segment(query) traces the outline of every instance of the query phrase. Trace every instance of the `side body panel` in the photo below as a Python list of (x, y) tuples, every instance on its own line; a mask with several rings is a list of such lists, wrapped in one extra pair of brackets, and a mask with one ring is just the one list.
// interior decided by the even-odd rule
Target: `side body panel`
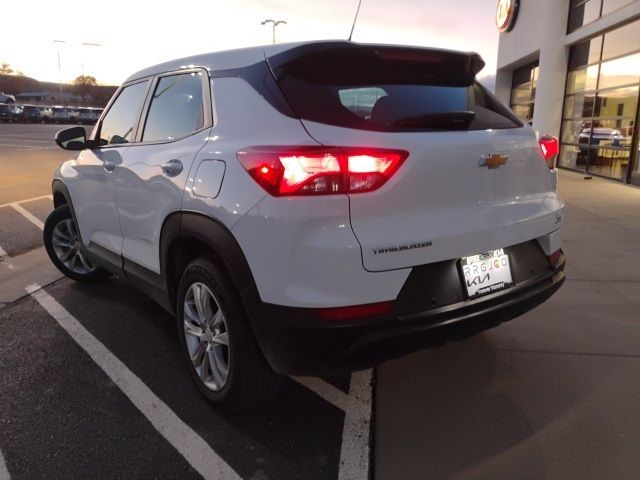
[[(189, 172), (198, 152), (206, 143), (210, 130), (206, 130), (175, 142), (150, 145), (138, 144), (132, 145), (127, 152), (122, 163), (118, 168), (116, 187), (116, 202), (123, 234), (122, 255), (126, 260), (130, 260), (156, 273), (160, 274), (160, 262), (159, 249), (161, 230), (164, 219), (172, 212), (180, 210), (183, 192), (189, 177)], [(171, 160), (177, 160), (182, 164), (183, 170), (176, 176), (166, 176), (161, 166)]]
[(63, 181), (67, 188), (74, 206), (82, 240), (86, 248), (92, 244), (97, 245), (118, 254), (122, 252), (122, 234), (115, 205), (115, 179), (117, 165), (121, 164), (128, 147), (111, 147), (107, 148), (80, 151), (77, 160), (67, 161), (57, 169), (55, 177)]

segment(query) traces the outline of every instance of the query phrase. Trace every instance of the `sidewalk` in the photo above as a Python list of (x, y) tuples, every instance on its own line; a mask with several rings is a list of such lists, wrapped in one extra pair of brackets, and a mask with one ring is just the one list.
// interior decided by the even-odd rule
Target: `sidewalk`
[(545, 304), (519, 318), (476, 337), (381, 365), (377, 370), (375, 447), (375, 479), (406, 479), (592, 479), (609, 478), (619, 480), (640, 478), (640, 309), (640, 189), (596, 178), (587, 181), (577, 173), (560, 171), (560, 191), (567, 204), (562, 244), (568, 260), (566, 284)]

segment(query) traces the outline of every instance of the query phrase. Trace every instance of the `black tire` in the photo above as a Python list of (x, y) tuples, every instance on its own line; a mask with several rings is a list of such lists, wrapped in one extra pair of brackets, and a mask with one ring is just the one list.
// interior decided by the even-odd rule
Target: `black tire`
[(77, 232), (77, 227), (72, 217), (71, 211), (68, 205), (61, 205), (54, 210), (46, 219), (43, 232), (43, 239), (46, 250), (53, 264), (66, 276), (78, 282), (93, 282), (103, 280), (108, 278), (112, 275), (98, 267), (94, 267), (94, 269), (85, 273), (74, 271), (69, 268), (62, 262), (57, 253), (53, 243), (54, 230), (58, 224), (67, 220), (71, 220)]
[[(244, 309), (231, 283), (223, 270), (218, 267), (213, 259), (208, 257), (201, 257), (190, 263), (183, 273), (179, 286), (177, 308), (177, 322), (180, 346), (189, 371), (200, 392), (211, 401), (219, 405), (229, 412), (239, 412), (251, 410), (261, 406), (273, 398), (277, 393), (281, 378), (269, 367), (258, 346), (250, 326)], [(194, 283), (203, 283), (216, 298), (225, 317), (226, 331), (228, 335), (228, 374), (225, 385), (217, 391), (208, 388), (198, 374), (192, 360), (187, 346), (186, 335), (184, 330), (185, 300), (187, 293)]]

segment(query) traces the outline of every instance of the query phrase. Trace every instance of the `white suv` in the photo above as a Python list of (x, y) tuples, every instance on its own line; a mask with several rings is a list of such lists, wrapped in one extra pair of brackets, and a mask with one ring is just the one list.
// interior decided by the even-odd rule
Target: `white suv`
[(316, 42), (253, 48), (202, 55), (158, 65), (133, 74), (116, 93), (88, 139), (80, 126), (58, 132), (55, 140), (63, 148), (82, 152), (58, 168), (53, 184), (55, 210), (47, 220), (43, 237), (51, 259), (64, 274), (79, 281), (94, 280), (115, 274), (132, 283), (177, 317), (180, 340), (191, 375), (205, 396), (234, 410), (257, 406), (274, 394), (280, 374), (313, 374), (360, 369), (406, 353), (471, 335), (519, 315), (549, 298), (564, 281), (560, 234), (564, 205), (556, 191), (557, 139), (538, 137), (474, 79), (484, 64), (478, 54), (347, 42)]

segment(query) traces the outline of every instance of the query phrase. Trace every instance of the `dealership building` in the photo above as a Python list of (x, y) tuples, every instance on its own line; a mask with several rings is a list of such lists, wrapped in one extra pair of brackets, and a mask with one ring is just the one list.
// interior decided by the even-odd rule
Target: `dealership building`
[(560, 138), (561, 146), (558, 166), (640, 185), (640, 129), (638, 125), (640, 113), (639, 93), (640, 83), (640, 0), (499, 0), (496, 18), (500, 33), (496, 93), (522, 119), (530, 123), (542, 134), (551, 134)]

